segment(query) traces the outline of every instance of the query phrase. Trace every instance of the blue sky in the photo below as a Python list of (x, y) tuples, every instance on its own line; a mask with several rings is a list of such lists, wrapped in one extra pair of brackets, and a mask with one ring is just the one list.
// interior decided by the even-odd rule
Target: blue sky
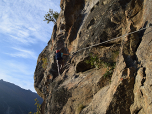
[(37, 60), (38, 56), (45, 47), (51, 36), (54, 24), (52, 23), (47, 24), (47, 22), (42, 20), (44, 20), (44, 16), (49, 10), (49, 8), (54, 10), (60, 12), (60, 0), (0, 0), (0, 79), (2, 79), (5, 81), (13, 83), (25, 89), (29, 89), (35, 92), (34, 87), (34, 80), (33, 78)]

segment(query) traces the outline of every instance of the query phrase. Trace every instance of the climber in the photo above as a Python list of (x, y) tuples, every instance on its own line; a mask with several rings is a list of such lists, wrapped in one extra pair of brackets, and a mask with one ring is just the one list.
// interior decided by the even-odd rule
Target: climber
[(70, 54), (61, 53), (60, 50), (56, 50), (56, 55), (55, 56), (57, 63), (58, 71), (58, 73), (59, 75), (61, 71), (63, 66), (63, 55), (68, 55)]

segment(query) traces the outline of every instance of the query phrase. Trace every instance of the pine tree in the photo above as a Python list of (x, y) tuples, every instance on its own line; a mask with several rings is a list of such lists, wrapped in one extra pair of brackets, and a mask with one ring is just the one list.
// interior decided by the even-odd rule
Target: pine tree
[(46, 13), (44, 17), (46, 19), (43, 21), (47, 21), (48, 24), (50, 21), (54, 23), (55, 24), (59, 15), (59, 13), (58, 12), (54, 11), (51, 9), (50, 8), (48, 13), (47, 11), (47, 15)]

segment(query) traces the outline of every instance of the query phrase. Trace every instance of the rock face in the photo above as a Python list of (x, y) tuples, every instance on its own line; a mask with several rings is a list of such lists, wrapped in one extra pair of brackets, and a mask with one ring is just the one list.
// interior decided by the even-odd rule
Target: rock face
[[(127, 34), (136, 31), (142, 28), (148, 27), (150, 23), (152, 23), (152, 0), (61, 0), (60, 5), (61, 11), (56, 24), (55, 23), (51, 38), (46, 47), (41, 53), (38, 58), (34, 78), (34, 86), (39, 96), (41, 96), (44, 100), (41, 107), (42, 114), (151, 114), (152, 110), (152, 50), (151, 52), (152, 46), (152, 27), (131, 34)], [(64, 66), (60, 75), (58, 75), (57, 67), (55, 57), (54, 59), (56, 49), (61, 49), (61, 52), (70, 54), (70, 56), (64, 56)], [(120, 38), (101, 44), (99, 44), (123, 35), (126, 35)], [(93, 47), (88, 47), (98, 43), (98, 45)]]

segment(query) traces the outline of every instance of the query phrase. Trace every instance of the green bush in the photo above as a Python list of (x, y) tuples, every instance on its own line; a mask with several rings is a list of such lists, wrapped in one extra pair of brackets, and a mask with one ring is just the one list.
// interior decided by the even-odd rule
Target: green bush
[(110, 63), (112, 62), (106, 62), (102, 60), (101, 61), (97, 55), (90, 54), (90, 55), (89, 59), (85, 60), (85, 63), (90, 64), (93, 68), (95, 65), (95, 68), (103, 67), (108, 69), (107, 70), (105, 74), (104, 73), (104, 78), (112, 76), (113, 72), (115, 68), (116, 63), (114, 62)]
[(114, 70), (116, 65), (116, 63), (109, 63), (105, 65), (107, 68), (107, 70), (105, 74), (104, 73), (104, 78), (106, 78), (112, 76)]
[(90, 58), (86, 60), (85, 59), (85, 63), (90, 64), (93, 68), (95, 65), (95, 68), (99, 68), (101, 64), (100, 65), (100, 60), (97, 55), (94, 55), (90, 54)]
[(43, 69), (46, 69), (47, 67), (48, 61), (46, 57), (44, 57), (42, 58), (43, 64), (42, 65)]
[(36, 101), (35, 105), (37, 105), (37, 112), (32, 113), (34, 112), (30, 112), (27, 114), (41, 114), (40, 110), (41, 108), (40, 109), (41, 105), (39, 103), (38, 99), (36, 97), (35, 101)]
[(59, 13), (55, 11), (55, 12), (51, 9), (50, 8), (48, 13), (47, 11), (47, 15), (46, 13), (44, 17), (46, 19), (43, 21), (47, 21), (48, 24), (50, 21), (54, 23), (55, 24), (59, 15)]

